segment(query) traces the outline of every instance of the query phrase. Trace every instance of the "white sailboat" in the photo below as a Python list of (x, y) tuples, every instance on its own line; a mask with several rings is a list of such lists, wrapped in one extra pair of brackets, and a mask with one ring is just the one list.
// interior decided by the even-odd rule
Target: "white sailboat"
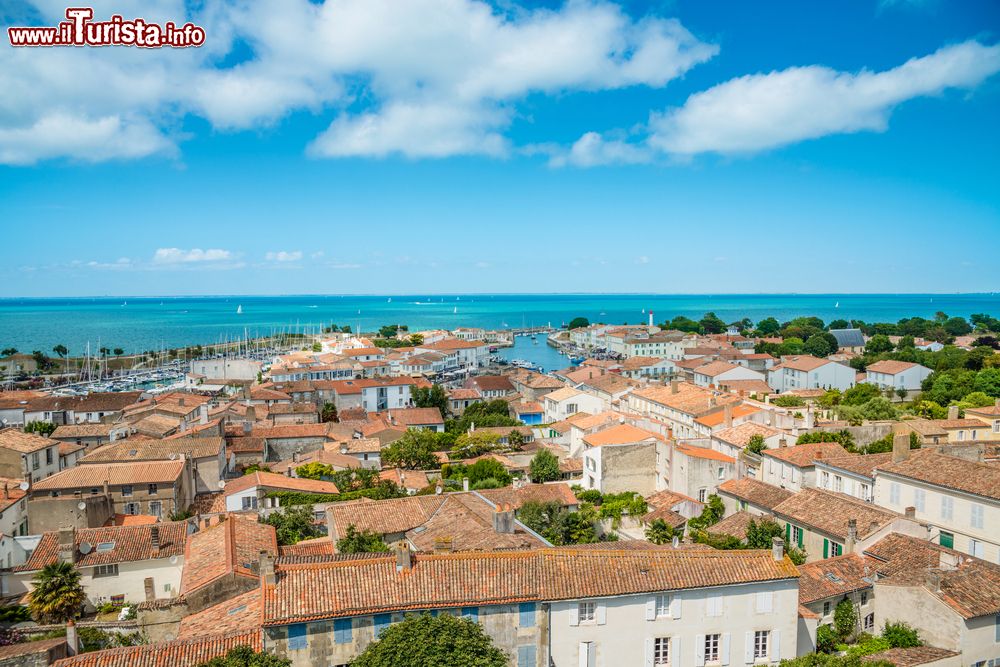
[(458, 310), (457, 312), (457, 305), (453, 310), (453, 314), (457, 314)]
[(839, 308), (839, 301), (835, 303), (835, 308)]
[(238, 305), (238, 307), (236, 313), (237, 315), (242, 314), (242, 305)]

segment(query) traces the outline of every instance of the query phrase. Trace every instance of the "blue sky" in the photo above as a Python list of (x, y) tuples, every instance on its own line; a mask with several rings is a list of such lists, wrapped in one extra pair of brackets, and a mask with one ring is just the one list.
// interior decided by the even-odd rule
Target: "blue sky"
[[(0, 182), (0, 223), (7, 252), (0, 270), (0, 296), (452, 292), (921, 292), (996, 291), (1000, 282), (996, 235), (1000, 224), (1000, 5), (992, 1), (909, 0), (830, 3), (706, 1), (486, 5), (468, 0), (282, 2), (286, 14), (274, 15), (274, 3), (209, 3), (194, 12), (180, 0), (153, 2), (97, 2), (95, 14), (197, 22), (209, 32), (205, 48), (182, 51), (117, 48), (20, 49), (0, 44)], [(4, 25), (55, 25), (65, 6), (46, 2), (5, 4)]]

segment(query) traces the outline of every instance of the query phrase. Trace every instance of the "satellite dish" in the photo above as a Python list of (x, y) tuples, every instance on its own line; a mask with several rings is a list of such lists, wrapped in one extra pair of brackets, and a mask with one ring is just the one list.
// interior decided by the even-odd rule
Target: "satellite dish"
[(81, 501), (80, 501), (77, 506), (79, 510), (85, 510), (87, 506), (85, 502)]
[(19, 488), (24, 491), (26, 491), (30, 488), (30, 484), (26, 481), (22, 481), (19, 485)]
[(92, 550), (92, 545), (87, 542), (80, 542), (79, 549), (80, 553), (85, 554), (89, 554)]
[(178, 556), (175, 555), (170, 557), (169, 562), (172, 564), (176, 564), (178, 561)]
[(226, 484), (225, 480), (221, 480), (221, 478), (218, 483), (218, 487), (221, 489), (224, 489), (226, 485)]

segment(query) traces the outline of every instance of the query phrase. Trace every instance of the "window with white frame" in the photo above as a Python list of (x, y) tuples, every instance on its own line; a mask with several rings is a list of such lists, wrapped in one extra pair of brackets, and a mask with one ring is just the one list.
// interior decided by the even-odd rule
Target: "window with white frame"
[(898, 506), (900, 504), (901, 488), (899, 484), (900, 483), (892, 482), (889, 488), (890, 504)]
[(702, 503), (705, 503), (707, 498), (707, 490), (703, 488), (698, 490), (698, 501)]
[(723, 615), (723, 599), (722, 595), (714, 594), (713, 595), (709, 595), (706, 601), (706, 616), (715, 617)]
[(953, 498), (943, 494), (941, 497), (941, 512), (940, 510), (941, 519), (946, 520), (953, 520), (954, 504)]
[(802, 542), (802, 530), (800, 527), (793, 525), (791, 528), (791, 536), (793, 544), (797, 545)]
[(704, 656), (706, 662), (715, 662), (719, 661), (720, 653), (720, 634), (709, 634), (705, 635)]
[(834, 491), (838, 492), (842, 492), (843, 488), (843, 478), (839, 475), (834, 476)]
[(596, 603), (592, 601), (585, 602), (580, 602), (578, 606), (578, 617), (580, 623), (589, 622), (594, 622), (596, 618)]
[(654, 667), (666, 667), (670, 665), (670, 638), (666, 637), (658, 637), (653, 640), (653, 663)]
[(914, 490), (914, 508), (919, 512), (924, 512), (926, 503), (926, 494), (924, 490), (919, 488)]
[(118, 564), (114, 563), (112, 564), (95, 566), (93, 574), (93, 578), (110, 577), (116, 577), (119, 575)]
[(984, 517), (984, 510), (983, 506), (972, 502), (970, 512), (970, 524), (972, 528), (983, 529)]
[(864, 618), (863, 624), (863, 628), (865, 632), (870, 632), (874, 630), (875, 622), (873, 613), (868, 613)]
[(671, 595), (656, 595), (656, 617), (668, 617), (672, 614), (670, 610), (671, 604)]
[(765, 659), (769, 657), (769, 631), (755, 631), (754, 636), (754, 659)]
[(830, 475), (828, 471), (823, 471), (821, 475), (821, 488), (828, 489), (830, 488)]

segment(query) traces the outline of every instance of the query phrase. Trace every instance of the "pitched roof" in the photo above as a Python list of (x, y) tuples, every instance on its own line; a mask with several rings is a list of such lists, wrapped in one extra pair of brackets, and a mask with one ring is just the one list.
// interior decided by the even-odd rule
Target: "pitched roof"
[(79, 465), (54, 474), (33, 484), (32, 491), (101, 487), (106, 482), (111, 486), (154, 483), (173, 483), (181, 476), (186, 465), (185, 461), (150, 461), (131, 463)]
[(404, 426), (417, 426), (443, 424), (444, 421), (440, 411), (437, 407), (430, 407), (426, 408), (415, 408), (393, 409), (388, 412), (394, 424)]
[(33, 662), (29, 663), (21, 663), (13, 659), (45, 652), (46, 653), (66, 643), (65, 636), (52, 639), (21, 642), (0, 647), (0, 664), (8, 665), (27, 664), (48, 664), (48, 662), (40, 663)]
[(652, 386), (634, 391), (631, 395), (645, 399), (688, 414), (700, 415), (729, 403), (734, 403), (740, 400), (736, 395), (725, 395), (719, 396), (710, 390), (688, 383), (678, 383), (676, 394), (670, 385), (658, 386)]
[(279, 490), (298, 491), (309, 493), (332, 494), (338, 494), (339, 492), (335, 484), (331, 482), (293, 477), (264, 471), (257, 471), (228, 482), (223, 490), (226, 496), (254, 487)]
[(493, 489), (484, 489), (477, 492), (496, 506), (508, 505), (514, 509), (519, 509), (525, 502), (558, 502), (564, 506), (574, 506), (580, 503), (568, 485), (560, 482), (552, 483), (527, 484), (516, 489), (512, 486)]
[(52, 439), (87, 437), (110, 436), (112, 431), (123, 429), (123, 424), (99, 423), (86, 423), (84, 424), (69, 424), (58, 426), (51, 435)]
[(832, 362), (827, 359), (822, 359), (809, 355), (796, 355), (792, 356), (782, 356), (780, 364), (782, 367), (805, 372), (811, 371)]
[(278, 566), (276, 586), (264, 588), (264, 625), (281, 625), (295, 622), (405, 610), (613, 596), (798, 578), (798, 571), (788, 558), (776, 562), (769, 551), (717, 551), (713, 550), (545, 548), (523, 551), (414, 555), (411, 569), (397, 572), (395, 556)]
[(724, 463), (735, 463), (735, 459), (732, 457), (707, 447), (700, 447), (685, 443), (674, 443), (674, 450), (693, 458), (712, 460)]
[(866, 370), (870, 372), (876, 372), (890, 375), (894, 375), (918, 366), (919, 364), (909, 362), (890, 360), (881, 360), (867, 366)]
[(725, 517), (713, 525), (706, 528), (706, 532), (716, 535), (728, 535), (742, 540), (746, 540), (748, 527), (751, 521), (756, 521), (763, 517), (757, 517), (745, 511), (738, 511)]
[(718, 486), (719, 491), (759, 507), (767, 509), (772, 509), (793, 495), (791, 491), (748, 477), (741, 479), (727, 480)]
[(850, 472), (873, 479), (875, 467), (891, 462), (893, 456), (891, 452), (880, 453), (860, 455), (851, 455), (839, 457), (828, 458), (816, 463)]
[(117, 442), (99, 447), (79, 460), (79, 464), (164, 460), (176, 459), (179, 452), (195, 458), (217, 457), (224, 447), (225, 441), (220, 437), (192, 438), (188, 437), (163, 441), (159, 440), (127, 441)]
[(32, 453), (53, 446), (58, 446), (59, 442), (43, 436), (33, 433), (24, 432), (16, 428), (7, 428), (0, 431), (0, 448), (9, 449), (23, 454)]
[(223, 656), (230, 650), (239, 646), (249, 646), (256, 651), (262, 650), (263, 646), (261, 631), (254, 630), (249, 632), (204, 636), (194, 638), (82, 653), (76, 656), (56, 661), (52, 667), (195, 667), (216, 657)]
[(551, 400), (557, 402), (559, 402), (570, 399), (582, 394), (583, 392), (570, 387), (563, 387), (545, 395), (545, 400)]
[(896, 667), (916, 667), (938, 662), (947, 658), (961, 655), (961, 654), (947, 649), (930, 646), (920, 646), (905, 648), (893, 648), (863, 657), (862, 662), (890, 662)]
[(740, 368), (738, 365), (719, 360), (710, 362), (695, 368), (694, 372), (698, 374), (713, 377), (732, 370)]
[(863, 333), (860, 329), (852, 328), (844, 329), (830, 329), (829, 332), (837, 341), (838, 347), (863, 347), (865, 344)]
[[(75, 529), (74, 534), (74, 562), (80, 568), (106, 564), (132, 562), (183, 555), (187, 528), (187, 522), (167, 522), (156, 524)], [(36, 548), (25, 563), (13, 569), (17, 571), (36, 571), (58, 559), (59, 549), (59, 532), (44, 532)], [(159, 548), (154, 548), (152, 535), (155, 530), (159, 536)], [(88, 553), (81, 553), (80, 545), (86, 543), (91, 547)]]
[(898, 514), (847, 495), (814, 488), (806, 488), (793, 495), (773, 508), (774, 514), (789, 518), (796, 523), (818, 530), (836, 538), (846, 540), (848, 533), (848, 523), (852, 518), (857, 524), (857, 536), (861, 540), (902, 516)]
[(1000, 500), (1000, 465), (971, 461), (930, 451), (921, 450), (910, 454), (905, 460), (894, 463), (890, 461), (879, 465), (877, 470), (882, 473), (887, 473), (932, 484), (940, 487), (958, 490), (995, 501)]
[(472, 384), (481, 391), (502, 391), (513, 392), (515, 389), (509, 378), (502, 375), (485, 375), (483, 376), (477, 376), (470, 379), (467, 384)]
[[(726, 416), (724, 408), (695, 419), (697, 423), (710, 427), (718, 426), (725, 423)], [(731, 409), (731, 419), (736, 419), (748, 416), (761, 411), (761, 408), (748, 404), (736, 404)]]
[(617, 424), (606, 429), (583, 436), (583, 442), (592, 447), (627, 444), (643, 442), (650, 439), (659, 439), (658, 435), (628, 424)]
[(761, 456), (767, 456), (793, 465), (800, 468), (812, 467), (815, 461), (820, 459), (839, 458), (850, 456), (849, 452), (836, 442), (823, 442), (819, 443), (806, 443), (774, 449), (767, 449), (761, 452)]
[(182, 618), (179, 627), (177, 638), (182, 640), (196, 638), (215, 633), (225, 633), (260, 631), (261, 601), (262, 596), (260, 588), (254, 589)]
[(876, 574), (875, 569), (862, 557), (854, 553), (825, 559), (799, 566), (800, 575), (799, 586), (799, 604), (807, 604), (835, 596), (842, 596), (855, 591), (872, 588), (874, 578)]
[(759, 423), (748, 421), (735, 426), (717, 431), (712, 434), (713, 438), (727, 443), (741, 447), (745, 447), (753, 435), (760, 435), (765, 438), (779, 435), (781, 431)]
[(444, 540), (454, 551), (473, 551), (533, 548), (548, 546), (547, 542), (518, 522), (514, 523), (512, 533), (499, 533), (494, 527), (494, 515), (497, 508), (475, 493), (454, 493), (445, 495), (443, 503), (426, 522), (406, 532), (406, 538), (417, 551), (431, 552)]
[(237, 575), (257, 579), (260, 551), (266, 551), (274, 557), (278, 552), (275, 529), (271, 525), (262, 524), (253, 519), (231, 514), (222, 521), (191, 535), (188, 539), (185, 551), (185, 562), (181, 582), (181, 593), (185, 595), (201, 588), (222, 576), (232, 573)]

